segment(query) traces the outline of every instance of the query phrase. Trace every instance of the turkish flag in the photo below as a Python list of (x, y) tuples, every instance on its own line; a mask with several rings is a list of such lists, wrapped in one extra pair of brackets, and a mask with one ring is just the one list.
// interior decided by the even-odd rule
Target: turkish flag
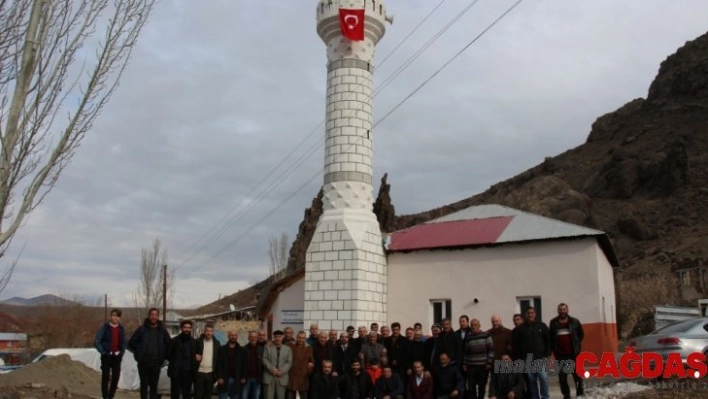
[(340, 25), (343, 36), (352, 41), (363, 41), (365, 37), (364, 30), (365, 9), (346, 9), (340, 8), (339, 11), (340, 21)]

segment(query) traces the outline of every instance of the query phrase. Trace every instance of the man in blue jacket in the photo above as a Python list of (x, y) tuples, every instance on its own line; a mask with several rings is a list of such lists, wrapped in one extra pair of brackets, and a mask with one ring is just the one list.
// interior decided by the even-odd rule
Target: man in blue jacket
[(375, 384), (375, 393), (376, 399), (404, 399), (405, 390), (405, 386), (399, 374), (397, 373), (393, 373), (391, 365), (385, 365), (383, 368), (383, 376), (377, 380)]
[(161, 368), (165, 360), (167, 350), (170, 343), (170, 337), (169, 333), (159, 320), (159, 310), (155, 308), (149, 309), (148, 318), (144, 320), (144, 324), (138, 327), (129, 340), (128, 347), (133, 353), (137, 363), (140, 382), (140, 393), (141, 399), (148, 399), (148, 389), (150, 399), (158, 399), (158, 384)]
[(114, 399), (120, 377), (122, 357), (124, 355), (126, 343), (124, 326), (119, 322), (122, 315), (121, 309), (112, 309), (110, 315), (110, 321), (103, 324), (97, 333), (94, 344), (101, 356), (101, 364), (102, 378), (101, 382), (102, 394), (102, 398), (107, 399)]

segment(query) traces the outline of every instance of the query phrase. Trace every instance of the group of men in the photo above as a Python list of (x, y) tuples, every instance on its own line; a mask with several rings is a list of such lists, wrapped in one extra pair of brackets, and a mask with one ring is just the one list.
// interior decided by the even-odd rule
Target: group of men
[[(221, 398), (261, 399), (312, 399), (483, 399), (488, 392), (488, 398), (505, 399), (549, 399), (548, 370), (532, 370), (528, 373), (494, 372), (494, 361), (510, 362), (514, 360), (545, 360), (552, 355), (558, 360), (573, 359), (580, 353), (584, 335), (581, 322), (569, 315), (567, 304), (559, 304), (557, 316), (547, 325), (536, 318), (535, 308), (527, 308), (524, 314), (514, 314), (514, 329), (505, 328), (499, 315), (491, 316), (492, 329), (482, 330), (479, 320), (461, 316), (456, 331), (449, 318), (433, 325), (429, 336), (424, 335), (420, 323), (402, 333), (400, 322), (379, 328), (378, 323), (358, 327), (357, 338), (353, 325), (340, 334), (336, 331), (320, 331), (317, 325), (310, 325), (309, 337), (305, 331), (296, 332), (290, 327), (273, 333), (272, 340), (267, 340), (265, 331), (250, 331), (247, 345), (240, 346), (236, 330), (228, 332), (228, 342), (222, 346), (213, 338), (213, 326), (208, 325), (200, 337), (192, 338), (192, 322), (181, 321), (179, 336), (171, 338), (160, 322), (158, 309), (151, 309), (147, 318), (131, 337), (127, 344), (138, 364), (141, 398), (156, 398), (161, 365), (167, 360), (172, 398), (189, 398), (193, 388), (197, 399), (211, 397), (215, 385)], [(95, 345), (102, 355), (103, 398), (114, 398), (124, 348), (121, 344), (124, 333), (119, 322), (120, 312), (114, 309), (109, 323), (100, 328)], [(561, 370), (559, 376), (563, 399), (570, 399), (569, 376)], [(583, 381), (577, 374), (572, 373), (577, 397), (583, 396)]]

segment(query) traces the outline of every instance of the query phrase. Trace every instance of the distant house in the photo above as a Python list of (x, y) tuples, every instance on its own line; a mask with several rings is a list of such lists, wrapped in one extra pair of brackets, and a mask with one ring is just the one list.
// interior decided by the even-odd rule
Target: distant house
[[(512, 315), (523, 311), (530, 306), (535, 307), (539, 318), (547, 324), (556, 314), (557, 304), (568, 303), (571, 315), (582, 321), (586, 334), (583, 349), (594, 352), (617, 351), (618, 343), (615, 292), (613, 268), (620, 266), (609, 239), (604, 232), (497, 205), (482, 205), (467, 208), (447, 216), (392, 233), (387, 244), (387, 261), (386, 292), (378, 293), (386, 308), (387, 320), (369, 320), (387, 325), (399, 321), (404, 328), (420, 321), (426, 328), (446, 317), (452, 318), (456, 329), (458, 316), (465, 315), (480, 320), (483, 328), (490, 328), (490, 315), (501, 314), (506, 327), (512, 327)], [(304, 268), (279, 281), (268, 290), (259, 305), (258, 314), (268, 321), (269, 331), (290, 325), (296, 329), (307, 328), (303, 323), (305, 273)], [(347, 309), (348, 304), (325, 300), (325, 306)], [(364, 288), (357, 296), (377, 294)], [(323, 322), (320, 327), (325, 329), (330, 327)]]
[(23, 333), (0, 333), (0, 351), (10, 352), (11, 351), (19, 351), (26, 347), (27, 343), (27, 334)]
[(304, 284), (305, 268), (302, 267), (285, 276), (264, 290), (264, 294), (261, 294), (256, 310), (261, 318), (265, 323), (268, 336), (271, 336), (273, 331), (282, 330), (286, 327), (291, 327), (296, 330), (303, 328), (304, 308)]
[(708, 297), (708, 259), (683, 259), (672, 264), (672, 269), (679, 281), (682, 298), (686, 300), (693, 300)]

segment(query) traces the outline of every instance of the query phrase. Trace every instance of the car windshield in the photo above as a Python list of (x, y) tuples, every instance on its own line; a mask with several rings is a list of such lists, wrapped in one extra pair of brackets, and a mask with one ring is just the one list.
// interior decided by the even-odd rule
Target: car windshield
[(669, 334), (673, 333), (686, 332), (694, 326), (700, 321), (696, 320), (689, 320), (687, 321), (683, 321), (668, 325), (657, 330), (652, 334)]

